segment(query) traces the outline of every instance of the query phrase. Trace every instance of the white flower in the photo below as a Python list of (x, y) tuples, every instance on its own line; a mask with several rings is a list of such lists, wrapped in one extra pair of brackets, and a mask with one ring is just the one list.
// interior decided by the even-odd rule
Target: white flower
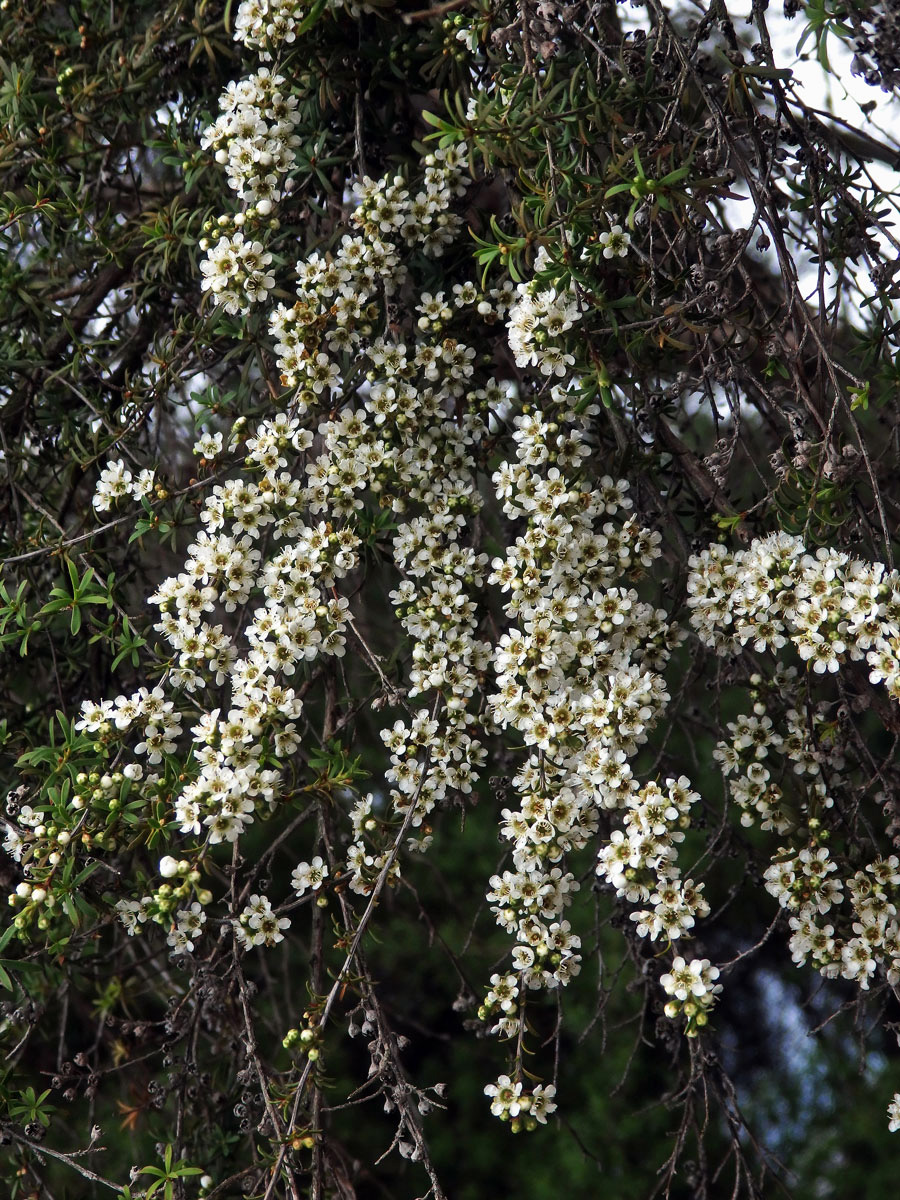
[(155, 474), (153, 470), (149, 469), (142, 469), (139, 473), (137, 479), (132, 482), (131, 493), (134, 499), (139, 500), (152, 492), (155, 481)]
[(540, 1124), (545, 1124), (547, 1116), (556, 1111), (557, 1107), (554, 1100), (556, 1089), (554, 1085), (537, 1085), (533, 1090), (531, 1101), (530, 1113)]
[(240, 944), (245, 948), (261, 945), (272, 946), (284, 940), (283, 930), (289, 928), (291, 923), (288, 917), (278, 918), (266, 896), (254, 894), (249, 899), (238, 920), (233, 922)]
[(605, 232), (599, 235), (598, 242), (603, 249), (603, 258), (610, 259), (617, 256), (622, 257), (627, 256), (631, 240), (630, 233), (624, 231), (621, 225), (617, 224), (612, 226), (609, 232)]
[(205, 431), (192, 446), (192, 453), (196, 456), (211, 459), (216, 458), (223, 450), (224, 436), (221, 431), (211, 433)]
[(500, 1075), (495, 1084), (485, 1085), (484, 1094), (491, 1098), (491, 1112), (498, 1117), (507, 1113), (513, 1117), (517, 1116), (521, 1109), (521, 1098), (523, 1087), (521, 1080), (514, 1084), (508, 1075)]
[(302, 896), (308, 889), (318, 890), (330, 871), (320, 856), (315, 856), (311, 863), (301, 862), (294, 870), (292, 874), (292, 888), (298, 896)]
[(143, 904), (133, 900), (123, 899), (116, 903), (115, 908), (129, 936), (133, 936), (140, 929), (140, 923), (146, 919), (146, 914)]
[(179, 873), (179, 863), (174, 857), (167, 855), (160, 859), (158, 867), (159, 873), (163, 878), (171, 878), (175, 876)]
[(99, 512), (110, 511), (113, 500), (132, 494), (132, 472), (127, 469), (123, 460), (119, 459), (110, 462), (101, 470), (92, 501), (94, 508)]
[(708, 959), (693, 959), (689, 964), (682, 956), (677, 956), (672, 962), (672, 972), (662, 976), (660, 982), (666, 993), (684, 1001), (690, 996), (703, 997), (711, 990), (714, 982), (719, 976), (718, 969), (711, 966)]

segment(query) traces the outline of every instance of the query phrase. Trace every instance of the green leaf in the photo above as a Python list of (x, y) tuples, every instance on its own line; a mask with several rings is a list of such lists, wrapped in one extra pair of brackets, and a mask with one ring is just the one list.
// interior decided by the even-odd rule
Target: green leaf
[(326, 9), (328, 0), (316, 0), (314, 6), (296, 29), (295, 36), (302, 36), (317, 23), (322, 14)]

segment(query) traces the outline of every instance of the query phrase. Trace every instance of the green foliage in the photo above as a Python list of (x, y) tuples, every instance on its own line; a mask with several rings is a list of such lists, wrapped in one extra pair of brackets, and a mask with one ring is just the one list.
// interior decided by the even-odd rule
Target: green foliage
[(51, 1093), (49, 1088), (37, 1096), (32, 1086), (18, 1093), (18, 1100), (10, 1099), (7, 1104), (8, 1113), (11, 1119), (26, 1123), (38, 1122), (45, 1129), (51, 1124), (51, 1114), (54, 1110), (55, 1106), (46, 1103), (48, 1097)]
[(175, 1181), (204, 1173), (201, 1168), (173, 1162), (173, 1148), (171, 1144), (165, 1147), (162, 1167), (144, 1166), (138, 1174), (142, 1177), (150, 1177), (152, 1181), (143, 1188), (143, 1196), (148, 1200), (153, 1196), (157, 1196), (162, 1200), (173, 1200), (175, 1194), (174, 1189)]

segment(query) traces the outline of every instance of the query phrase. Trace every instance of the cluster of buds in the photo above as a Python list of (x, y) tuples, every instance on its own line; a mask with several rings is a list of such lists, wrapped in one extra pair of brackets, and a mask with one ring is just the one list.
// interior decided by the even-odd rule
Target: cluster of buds
[(293, 1027), (288, 1030), (282, 1042), (284, 1048), (306, 1058), (311, 1062), (316, 1062), (320, 1055), (320, 1047), (322, 1040), (322, 1029), (314, 1020), (301, 1029)]

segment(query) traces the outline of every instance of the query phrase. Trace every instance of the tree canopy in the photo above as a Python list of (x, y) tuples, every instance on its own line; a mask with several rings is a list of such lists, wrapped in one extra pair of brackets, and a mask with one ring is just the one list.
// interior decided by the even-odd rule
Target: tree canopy
[[(900, 633), (897, 266), (897, 12), (891, 3), (726, 3), (454, 0), (427, 8), (389, 0), (83, 0), (79, 3), (0, 2), (0, 457), (0, 743), (8, 914), (0, 933), (0, 1159), (11, 1197), (331, 1198), (548, 1196), (560, 1189), (630, 1198), (894, 1196), (900, 1108), (900, 769)], [(801, 82), (801, 62), (840, 92), (837, 104)]]

